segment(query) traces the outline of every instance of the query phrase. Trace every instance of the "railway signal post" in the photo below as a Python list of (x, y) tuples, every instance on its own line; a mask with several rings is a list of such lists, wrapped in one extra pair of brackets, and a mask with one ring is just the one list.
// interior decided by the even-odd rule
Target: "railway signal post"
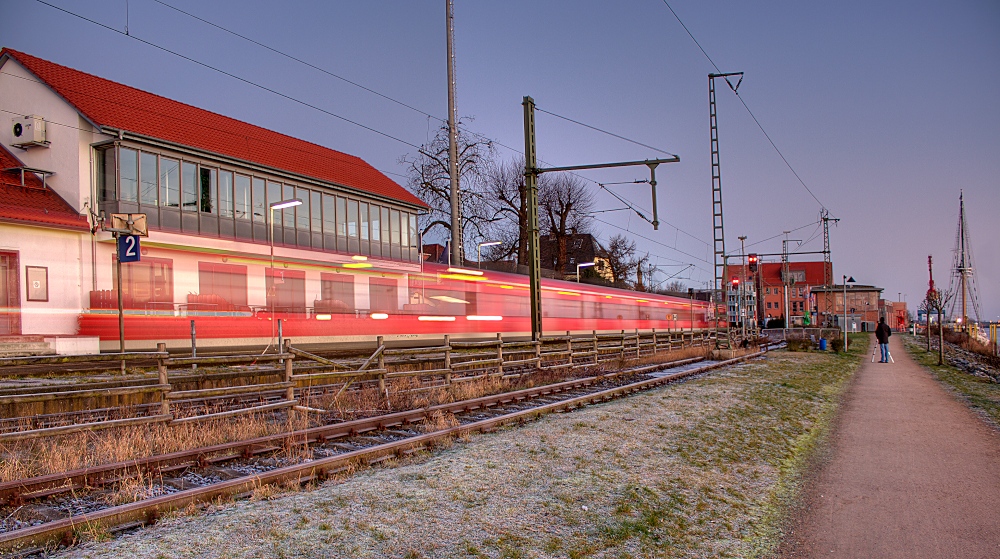
[[(110, 232), (116, 240), (117, 253), (116, 258), (117, 293), (120, 351), (121, 355), (125, 353), (123, 299), (123, 276), (122, 263), (139, 262), (141, 257), (140, 237), (148, 236), (148, 231), (146, 223), (146, 214), (112, 214), (110, 227), (106, 227), (106, 222), (102, 222), (105, 231)], [(125, 362), (124, 356), (120, 363), (120, 373), (125, 374)]]

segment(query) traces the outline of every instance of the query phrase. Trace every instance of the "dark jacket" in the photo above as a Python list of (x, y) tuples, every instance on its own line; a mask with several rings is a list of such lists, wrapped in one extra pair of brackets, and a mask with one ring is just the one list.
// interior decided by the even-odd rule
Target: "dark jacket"
[(882, 344), (888, 343), (888, 340), (891, 335), (891, 328), (883, 322), (879, 323), (875, 331), (876, 336), (879, 343)]

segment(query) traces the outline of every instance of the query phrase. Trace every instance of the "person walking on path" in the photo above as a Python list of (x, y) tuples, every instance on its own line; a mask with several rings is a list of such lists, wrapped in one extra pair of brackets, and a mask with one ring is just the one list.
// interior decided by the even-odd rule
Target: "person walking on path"
[(829, 453), (808, 482), (801, 514), (786, 537), (779, 555), (782, 559), (854, 558), (877, 559), (1000, 558), (1000, 434), (948, 392), (902, 348), (901, 336), (893, 336), (890, 343), (897, 348), (894, 368), (881, 368), (865, 359), (848, 388), (830, 438)]
[(889, 360), (889, 350), (888, 346), (889, 338), (891, 335), (891, 329), (885, 322), (884, 316), (879, 318), (879, 323), (875, 331), (875, 333), (881, 352), (880, 363), (887, 363)]

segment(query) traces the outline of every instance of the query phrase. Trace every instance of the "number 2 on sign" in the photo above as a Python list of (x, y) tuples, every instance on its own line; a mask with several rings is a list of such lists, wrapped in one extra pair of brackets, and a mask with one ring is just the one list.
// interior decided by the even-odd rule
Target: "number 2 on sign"
[(118, 244), (119, 260), (124, 263), (127, 262), (135, 262), (140, 260), (140, 245), (138, 236), (130, 235), (128, 236), (123, 236), (118, 238)]

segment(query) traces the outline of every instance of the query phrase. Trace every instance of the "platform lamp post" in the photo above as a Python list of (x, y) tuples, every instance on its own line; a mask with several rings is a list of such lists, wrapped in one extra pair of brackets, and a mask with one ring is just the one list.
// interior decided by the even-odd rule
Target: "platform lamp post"
[(477, 263), (479, 268), (481, 269), (481, 251), (482, 247), (486, 247), (502, 245), (502, 241), (486, 241), (484, 242), (478, 243), (477, 248)]
[(843, 293), (844, 315), (844, 322), (843, 326), (844, 332), (844, 351), (847, 352), (848, 348), (848, 340), (847, 317), (847, 301), (846, 297), (847, 289), (847, 282), (856, 283), (853, 277), (848, 278), (845, 274), (843, 277)]
[[(301, 199), (296, 198), (273, 202), (269, 204), (269, 213), (268, 217), (269, 229), (270, 263), (270, 267), (271, 285), (269, 291), (273, 290), (270, 299), (270, 314), (272, 335), (271, 338), (273, 343), (275, 336), (275, 319), (274, 315), (275, 311), (276, 287), (274, 272), (274, 253), (273, 214), (274, 210), (280, 210), (301, 205), (303, 203)], [(281, 341), (279, 339), (278, 350), (280, 352)]]
[(589, 267), (593, 267), (595, 264), (595, 262), (586, 262), (582, 263), (578, 263), (576, 266), (576, 279), (579, 284), (580, 282), (580, 272), (581, 268)]

